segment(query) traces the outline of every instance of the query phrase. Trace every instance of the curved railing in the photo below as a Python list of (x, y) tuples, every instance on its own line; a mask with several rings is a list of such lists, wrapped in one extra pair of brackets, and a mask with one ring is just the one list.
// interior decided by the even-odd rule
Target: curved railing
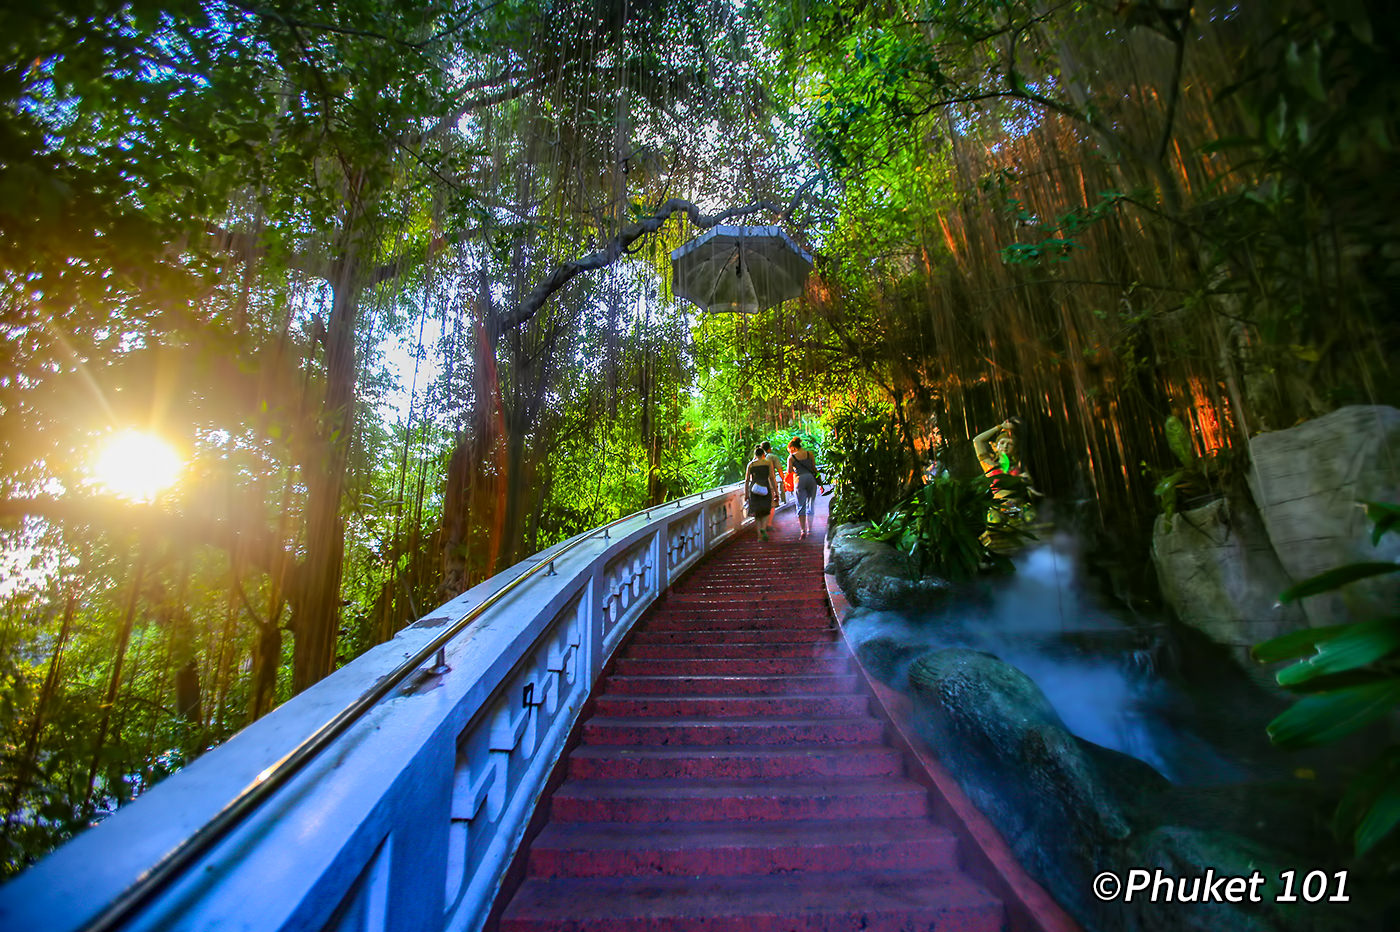
[(473, 930), (480, 927), (550, 772), (594, 682), (633, 622), (677, 575), (744, 525), (739, 483), (670, 502), (605, 525), (533, 556), (457, 597), (268, 715), (0, 889), (0, 928), (68, 930), (155, 929)]

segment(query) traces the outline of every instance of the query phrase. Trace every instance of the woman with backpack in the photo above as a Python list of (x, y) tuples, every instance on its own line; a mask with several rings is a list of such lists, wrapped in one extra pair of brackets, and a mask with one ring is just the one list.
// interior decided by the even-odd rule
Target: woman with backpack
[(799, 540), (810, 535), (810, 521), (818, 488), (819, 478), (814, 456), (811, 451), (805, 449), (800, 438), (794, 436), (788, 445), (788, 471), (796, 473), (795, 487), (800, 531)]

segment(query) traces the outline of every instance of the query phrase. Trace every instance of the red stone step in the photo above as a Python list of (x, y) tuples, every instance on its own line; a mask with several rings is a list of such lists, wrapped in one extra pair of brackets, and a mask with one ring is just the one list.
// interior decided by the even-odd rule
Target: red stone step
[(764, 821), (915, 818), (928, 815), (927, 790), (915, 783), (901, 779), (877, 778), (833, 778), (822, 780), (749, 781), (741, 780), (594, 780), (565, 782), (551, 797), (550, 820), (573, 822), (673, 822)]
[(924, 820), (864, 820), (843, 822), (607, 824), (589, 823), (557, 823), (548, 825), (531, 845), (529, 872), (536, 877), (713, 876), (809, 871), (935, 870), (946, 871), (957, 868), (956, 839), (947, 829)]
[(827, 620), (831, 617), (824, 604), (812, 599), (784, 599), (779, 602), (763, 602), (763, 600), (717, 599), (712, 592), (707, 595), (691, 596), (672, 595), (658, 601), (654, 617), (668, 617), (674, 614), (698, 614), (702, 616), (751, 616), (763, 619), (787, 619), (798, 614), (819, 614)]
[(741, 612), (747, 608), (776, 608), (786, 611), (798, 611), (804, 609), (825, 610), (825, 601), (813, 597), (807, 588), (796, 590), (785, 588), (780, 589), (770, 586), (756, 585), (752, 587), (683, 587), (667, 596), (664, 604), (669, 608), (712, 606), (717, 598), (732, 599), (731, 608)]
[(829, 675), (845, 673), (850, 670), (850, 657), (836, 656), (828, 658), (674, 659), (643, 659), (623, 657), (616, 662), (615, 673), (625, 676), (656, 676), (661, 675), (682, 676), (727, 675)]
[(748, 642), (695, 643), (685, 644), (633, 644), (625, 651), (625, 656), (638, 659), (774, 658), (825, 657), (844, 657), (847, 649), (843, 643), (828, 642), (790, 642), (786, 643)]
[(579, 745), (568, 760), (568, 777), (575, 779), (734, 779), (760, 780), (793, 778), (901, 776), (904, 772), (903, 761), (895, 749), (882, 745), (800, 746), (670, 747), (655, 748), (609, 745)]
[(868, 715), (850, 717), (813, 719), (803, 718), (781, 719), (766, 717), (720, 719), (669, 717), (610, 718), (595, 716), (583, 724), (583, 742), (595, 744), (658, 746), (810, 745), (862, 744), (880, 741), (884, 732), (882, 723)]
[(830, 619), (808, 618), (786, 619), (778, 623), (774, 620), (738, 617), (716, 617), (710, 618), (687, 615), (653, 619), (646, 629), (649, 632), (679, 632), (692, 633), (719, 630), (783, 631), (788, 632), (819, 630), (825, 633), (830, 631)]
[(694, 630), (660, 630), (648, 629), (637, 632), (633, 639), (633, 645), (646, 644), (791, 643), (804, 642), (839, 643), (839, 632), (834, 627), (820, 628), (701, 628)]
[(804, 675), (798, 674), (781, 676), (687, 675), (613, 675), (603, 680), (602, 689), (607, 694), (650, 695), (808, 695), (816, 693), (852, 693), (859, 687), (858, 675), (849, 673)]
[(501, 919), (501, 932), (769, 932), (855, 932), (859, 930), (927, 930), (935, 932), (995, 932), (1003, 928), (1003, 908), (995, 898), (958, 872), (840, 872), (827, 874), (799, 873), (730, 877), (671, 877), (526, 880)]
[(760, 717), (768, 719), (802, 717), (820, 719), (864, 716), (869, 710), (869, 699), (861, 694), (845, 694), (770, 696), (727, 696), (679, 695), (655, 696), (612, 695), (605, 693), (595, 699), (595, 715), (609, 717), (698, 717), (713, 718)]

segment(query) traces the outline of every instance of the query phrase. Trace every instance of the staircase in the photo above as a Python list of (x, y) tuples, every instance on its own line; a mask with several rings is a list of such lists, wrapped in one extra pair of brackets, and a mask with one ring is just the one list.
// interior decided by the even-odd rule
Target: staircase
[(528, 849), (527, 874), (500, 918), (502, 932), (593, 930), (600, 932), (763, 932), (767, 930), (999, 930), (1003, 924), (1003, 904), (959, 872), (956, 839), (931, 818), (926, 789), (905, 777), (901, 755), (888, 745), (825, 603), (822, 574), (824, 519), (819, 518), (812, 536), (799, 542), (795, 515), (781, 514), (772, 541), (760, 542), (751, 530), (701, 565), (643, 618), (594, 697), (593, 715), (582, 723), (582, 742), (568, 757), (566, 779), (549, 800), (549, 820)]

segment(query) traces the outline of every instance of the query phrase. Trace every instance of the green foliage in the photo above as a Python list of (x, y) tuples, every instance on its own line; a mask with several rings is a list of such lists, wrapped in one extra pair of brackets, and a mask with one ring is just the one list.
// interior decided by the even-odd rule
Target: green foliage
[[(1400, 706), (1400, 614), (1293, 632), (1256, 645), (1252, 654), (1262, 664), (1301, 658), (1275, 675), (1280, 686), (1303, 697), (1268, 725), (1269, 738), (1280, 747), (1292, 748), (1331, 743), (1373, 722)], [(1352, 781), (1336, 812), (1335, 823), (1339, 832), (1349, 836), (1359, 857), (1368, 853), (1400, 824), (1400, 744), (1388, 747)], [(1300, 582), (1281, 593), (1280, 600), (1285, 602), (1333, 591), (1358, 580), (1400, 572), (1400, 562), (1365, 562), (1339, 567)], [(1373, 543), (1387, 531), (1396, 529), (1400, 509), (1393, 503), (1365, 502), (1367, 512), (1374, 524)]]
[[(1035, 243), (1013, 243), (999, 251), (1003, 261), (1012, 265), (1036, 265), (1046, 261), (1061, 262), (1069, 260), (1074, 252), (1082, 247), (1081, 235), (1092, 226), (1115, 212), (1125, 196), (1118, 192), (1107, 191), (1098, 193), (1100, 199), (1097, 203), (1073, 209), (1060, 216), (1054, 225), (1044, 231), (1052, 234)], [(1018, 223), (1032, 223), (1035, 218), (1021, 206), (1019, 201), (1010, 198), (1008, 202), (1013, 210)]]
[(837, 496), (831, 507), (831, 519), (835, 523), (877, 519), (903, 497), (914, 465), (889, 410), (846, 403), (830, 412), (826, 421), (825, 461), (826, 479), (837, 486)]
[(1011, 572), (1013, 566), (1002, 550), (1031, 536), (1013, 520), (1010, 506), (995, 496), (991, 480), (986, 477), (966, 479), (944, 475), (919, 488), (859, 535), (866, 538), (883, 541), (910, 555), (921, 572), (959, 581), (969, 579), (983, 571)]
[(1163, 514), (1169, 517), (1175, 513), (1180, 502), (1221, 489), (1228, 479), (1229, 470), (1233, 467), (1233, 458), (1229, 450), (1216, 451), (1205, 457), (1196, 457), (1189, 431), (1180, 419), (1173, 415), (1164, 421), (1164, 433), (1168, 447), (1178, 463), (1178, 467), (1159, 476), (1153, 490)]

